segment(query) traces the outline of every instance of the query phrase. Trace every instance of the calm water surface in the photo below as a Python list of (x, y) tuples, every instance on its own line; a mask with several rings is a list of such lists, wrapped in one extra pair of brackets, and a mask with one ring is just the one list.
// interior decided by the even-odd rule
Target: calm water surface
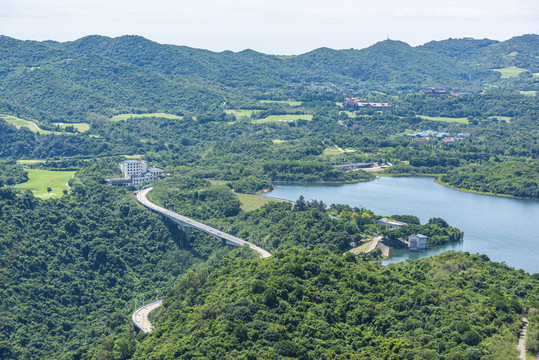
[(433, 255), (451, 249), (483, 254), (487, 254), (491, 260), (503, 262), (512, 267), (523, 269), (530, 273), (539, 272), (539, 201), (504, 198), (462, 192), (444, 187), (434, 182), (432, 178), (422, 177), (380, 177), (373, 181), (361, 183), (340, 185), (330, 184), (289, 184), (280, 186), (266, 195), (296, 201), (301, 194), (308, 200), (322, 200), (327, 204), (338, 203), (367, 208), (380, 215), (407, 214), (418, 216), (423, 224), (433, 217), (441, 217), (451, 225), (464, 231), (464, 242), (435, 247), (424, 252), (410, 252), (406, 250), (392, 250), (392, 258), (383, 263), (389, 263)]

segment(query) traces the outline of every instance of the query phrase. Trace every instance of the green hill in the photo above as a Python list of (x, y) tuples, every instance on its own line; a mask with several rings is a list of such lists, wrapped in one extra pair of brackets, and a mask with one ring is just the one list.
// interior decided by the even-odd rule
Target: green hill
[[(358, 82), (366, 88), (411, 91), (417, 91), (427, 87), (460, 88), (467, 91), (480, 91), (487, 85), (500, 84), (512, 90), (534, 90), (537, 85), (531, 74), (538, 71), (538, 35), (525, 35), (502, 42), (487, 40), (453, 39), (413, 47), (399, 41), (386, 40), (362, 50), (336, 50), (321, 48), (302, 55), (285, 57), (263, 54), (251, 50), (215, 52), (181, 46), (160, 44), (138, 36), (125, 36), (114, 38), (91, 36), (67, 43), (22, 41), (4, 36), (0, 38), (0, 110), (11, 115), (25, 115), (29, 118), (47, 122), (91, 122), (121, 113), (152, 112), (165, 112), (178, 115), (186, 111), (202, 112), (217, 108), (224, 103), (251, 104), (256, 92), (284, 92), (312, 85), (321, 89), (332, 87), (341, 97)], [(515, 66), (526, 70), (525, 75), (507, 81), (492, 69)]]
[(218, 270), (191, 272), (182, 277), (175, 288), (170, 292), (155, 322), (155, 334), (144, 339), (134, 355), (136, 359), (187, 358), (246, 359), (478, 359), (517, 359), (514, 349), (521, 324), (520, 313), (525, 306), (539, 306), (539, 280), (501, 264), (491, 262), (484, 256), (452, 252), (414, 262), (402, 263), (385, 267), (360, 261), (352, 254), (343, 255), (324, 251), (308, 251), (290, 250), (265, 260), (240, 261)]

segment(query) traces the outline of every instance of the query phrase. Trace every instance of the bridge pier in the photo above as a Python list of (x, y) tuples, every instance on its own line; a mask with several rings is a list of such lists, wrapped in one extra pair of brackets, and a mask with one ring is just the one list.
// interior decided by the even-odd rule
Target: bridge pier
[(186, 241), (190, 240), (189, 239), (189, 227), (183, 226), (180, 223), (180, 226), (181, 230), (185, 233)]

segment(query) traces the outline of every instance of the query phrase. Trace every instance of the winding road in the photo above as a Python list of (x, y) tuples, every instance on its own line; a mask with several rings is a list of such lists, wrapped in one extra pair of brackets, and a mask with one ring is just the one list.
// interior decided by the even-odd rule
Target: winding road
[(132, 315), (132, 319), (135, 325), (144, 333), (148, 333), (152, 331), (152, 327), (151, 323), (148, 318), (149, 313), (155, 309), (162, 305), (162, 299), (154, 302), (147, 304), (137, 309)]
[[(151, 210), (159, 213), (179, 223), (183, 226), (197, 229), (217, 238), (225, 240), (227, 244), (238, 246), (242, 246), (246, 244), (254, 251), (258, 253), (260, 258), (267, 258), (272, 255), (267, 251), (254, 244), (226, 233), (184, 216), (178, 214), (157, 205), (147, 199), (147, 195), (153, 188), (151, 187), (140, 191), (136, 194), (138, 202)], [(145, 305), (137, 309), (132, 315), (132, 319), (135, 325), (143, 332), (148, 333), (152, 331), (152, 326), (148, 318), (149, 313), (162, 305), (162, 300), (159, 300)]]

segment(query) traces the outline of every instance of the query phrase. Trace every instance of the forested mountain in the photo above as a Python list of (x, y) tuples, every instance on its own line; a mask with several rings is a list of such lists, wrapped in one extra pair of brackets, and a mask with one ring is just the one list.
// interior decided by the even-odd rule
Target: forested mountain
[(520, 312), (524, 306), (539, 306), (539, 280), (501, 264), (489, 262), (488, 257), (463, 253), (447, 253), (418, 261), (382, 266), (361, 261), (351, 254), (341, 255), (324, 250), (314, 251), (288, 250), (266, 260), (241, 261), (213, 271), (203, 270), (186, 274), (171, 291), (156, 322), (157, 328), (155, 335), (144, 340), (135, 353), (135, 359), (204, 358), (213, 359), (396, 359), (517, 359), (513, 340), (521, 327)]
[[(235, 53), (228, 51), (219, 53), (181, 46), (159, 44), (138, 36), (125, 36), (114, 38), (90, 36), (68, 43), (21, 41), (4, 36), (0, 37), (0, 111), (24, 115), (43, 121), (88, 121), (136, 110), (144, 112), (165, 111), (171, 113), (212, 109), (226, 103), (244, 103), (253, 97), (253, 91), (273, 91), (310, 85), (335, 88), (340, 97), (361, 87), (394, 89), (392, 91), (417, 91), (426, 87), (458, 88), (468, 91), (481, 91), (486, 84), (499, 84), (514, 90), (534, 90), (538, 82), (531, 77), (537, 68), (539, 37), (535, 35), (526, 35), (503, 42), (459, 39), (428, 43), (420, 47), (412, 47), (403, 42), (387, 40), (361, 50), (334, 50), (323, 48), (302, 55), (282, 57), (247, 50)], [(507, 81), (491, 68), (508, 66), (522, 67), (525, 75)]]
[(433, 41), (418, 47), (419, 49), (456, 59), (466, 64), (473, 65), (483, 64), (483, 66), (490, 68), (502, 68), (508, 66), (515, 66), (527, 69), (532, 73), (536, 73), (539, 68), (537, 60), (538, 35), (529, 34), (515, 37), (503, 42), (500, 42), (487, 39), (478, 40), (469, 38), (457, 39), (451, 39), (440, 41)]

